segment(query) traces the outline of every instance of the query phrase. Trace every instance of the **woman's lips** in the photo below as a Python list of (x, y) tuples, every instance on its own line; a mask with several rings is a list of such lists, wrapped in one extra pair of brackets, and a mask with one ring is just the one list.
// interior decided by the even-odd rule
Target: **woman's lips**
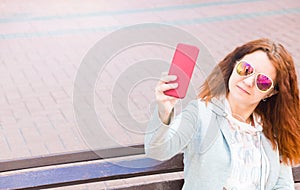
[(238, 88), (242, 91), (249, 95), (250, 95), (250, 93), (241, 87), (237, 85)]

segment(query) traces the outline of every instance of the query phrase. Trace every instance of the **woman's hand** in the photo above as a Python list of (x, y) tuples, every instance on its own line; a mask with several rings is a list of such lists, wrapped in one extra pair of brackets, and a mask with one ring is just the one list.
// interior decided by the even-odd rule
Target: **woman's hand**
[(156, 86), (155, 91), (156, 100), (158, 104), (158, 113), (161, 120), (164, 124), (169, 124), (170, 118), (173, 111), (173, 109), (178, 99), (179, 98), (172, 97), (164, 94), (164, 91), (172, 89), (176, 89), (178, 87), (178, 83), (166, 84), (169, 82), (175, 81), (177, 77), (174, 75), (168, 75), (168, 73), (164, 72), (162, 74), (160, 79)]

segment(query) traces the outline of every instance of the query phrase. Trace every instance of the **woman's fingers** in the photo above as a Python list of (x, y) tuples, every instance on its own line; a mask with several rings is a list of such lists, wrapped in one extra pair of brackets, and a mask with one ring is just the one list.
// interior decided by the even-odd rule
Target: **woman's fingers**
[(160, 99), (159, 100), (159, 101), (166, 102), (166, 101), (173, 102), (178, 100), (178, 98), (165, 95), (163, 97), (162, 95)]
[(176, 83), (172, 84), (168, 84), (162, 83), (164, 84), (157, 85), (156, 90), (155, 88), (155, 92), (156, 100), (159, 101), (169, 101), (174, 99), (175, 98), (164, 94), (164, 91), (177, 88), (178, 84)]
[(176, 75), (169, 75), (167, 74), (169, 73), (165, 72), (163, 73), (162, 73), (160, 81), (157, 84), (155, 90), (156, 99), (159, 101), (163, 102), (166, 101), (175, 101), (177, 98), (172, 97), (164, 94), (164, 92), (168, 90), (175, 89), (178, 87), (178, 83), (167, 83), (170, 82), (174, 81), (178, 78), (177, 77)]
[(164, 83), (159, 85), (158, 85), (156, 89), (156, 91), (161, 93), (168, 90), (175, 89), (178, 87), (178, 83), (170, 83), (168, 84)]
[(168, 75), (168, 73), (167, 72), (163, 72), (161, 75), (161, 77), (158, 83), (157, 84), (156, 88), (156, 92), (161, 92), (161, 93), (167, 90), (174, 89), (178, 87), (178, 84), (176, 83), (168, 83), (174, 81), (178, 78), (177, 77), (176, 75)]
[(162, 73), (160, 80), (161, 83), (165, 83), (169, 82), (174, 81), (178, 78), (177, 77), (176, 75), (168, 75), (168, 73)]

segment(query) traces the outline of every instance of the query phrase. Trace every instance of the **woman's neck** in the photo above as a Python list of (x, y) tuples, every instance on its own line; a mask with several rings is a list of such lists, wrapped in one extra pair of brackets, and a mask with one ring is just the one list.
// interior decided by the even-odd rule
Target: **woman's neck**
[(242, 104), (232, 100), (231, 99), (230, 97), (227, 97), (227, 100), (229, 104), (231, 111), (233, 117), (243, 122), (250, 123), (253, 121), (253, 117), (252, 115), (256, 106), (257, 105), (250, 105)]

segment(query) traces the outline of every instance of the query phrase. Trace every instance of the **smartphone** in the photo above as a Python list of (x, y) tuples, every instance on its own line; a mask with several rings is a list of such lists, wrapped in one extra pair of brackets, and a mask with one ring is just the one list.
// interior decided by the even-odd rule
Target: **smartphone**
[(178, 83), (178, 87), (175, 89), (168, 90), (164, 92), (165, 95), (172, 96), (178, 98), (184, 98), (186, 95), (188, 88), (196, 62), (199, 52), (199, 48), (195, 46), (187, 44), (179, 43), (176, 48), (171, 64), (168, 75), (176, 75), (177, 77), (176, 81), (169, 82), (172, 83)]

